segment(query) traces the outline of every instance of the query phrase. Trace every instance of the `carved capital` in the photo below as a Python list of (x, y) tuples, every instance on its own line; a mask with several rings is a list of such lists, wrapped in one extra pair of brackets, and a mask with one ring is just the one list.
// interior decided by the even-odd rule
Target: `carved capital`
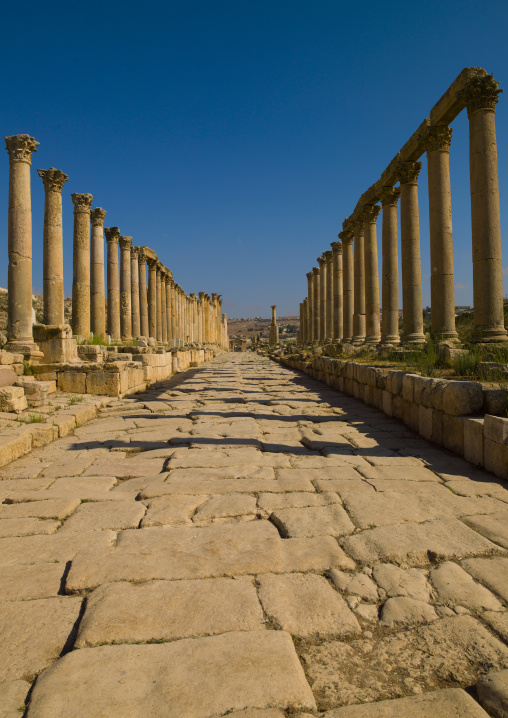
[(146, 256), (144, 252), (142, 247), (137, 247), (138, 253), (138, 263), (144, 265), (146, 264)]
[(324, 254), (317, 258), (317, 262), (319, 263), (320, 268), (323, 268), (326, 264), (326, 259), (324, 255)]
[(424, 138), (424, 145), (427, 152), (440, 151), (449, 151), (449, 147), (452, 139), (452, 128), (448, 126), (443, 125), (437, 126), (429, 127)]
[(200, 300), (203, 300), (205, 296), (205, 294), (202, 290), (201, 292), (200, 290), (199, 295)]
[(47, 170), (38, 169), (37, 172), (43, 182), (45, 190), (60, 193), (62, 192), (63, 186), (68, 179), (68, 175), (59, 170), (52, 167)]
[(150, 270), (155, 270), (157, 269), (158, 261), (157, 259), (151, 257), (147, 257), (146, 259), (148, 266)]
[(401, 184), (417, 184), (419, 174), (422, 168), (422, 161), (401, 161), (397, 168), (397, 175)]
[(333, 252), (330, 250), (328, 250), (323, 253), (323, 256), (326, 262), (328, 263), (332, 262), (333, 258)]
[(132, 246), (130, 252), (131, 250), (131, 258), (133, 258), (137, 260), (139, 260), (139, 257), (140, 247), (134, 246)]
[(40, 143), (35, 141), (35, 139), (27, 134), (18, 134), (20, 135), (9, 136), (5, 136), (6, 149), (9, 155), (10, 162), (22, 162), (31, 165), (31, 153), (37, 151), (37, 147)]
[(98, 207), (91, 210), (90, 216), (91, 224), (95, 226), (103, 227), (106, 214), (106, 210)]
[(132, 245), (132, 237), (128, 236), (120, 236), (119, 239), (119, 243), (121, 248), (125, 250), (130, 250), (130, 249)]
[(498, 95), (504, 91), (499, 88), (499, 82), (494, 79), (492, 74), (482, 77), (472, 77), (466, 88), (459, 92), (459, 96), (464, 98), (467, 109), (469, 115), (478, 110), (487, 109), (495, 111), (495, 107), (498, 101)]
[(109, 227), (104, 229), (107, 244), (111, 243), (118, 244), (120, 236), (120, 229), (117, 227)]
[(306, 272), (306, 276), (309, 281), (311, 281), (313, 277), (313, 272), (311, 271), (307, 273)]
[(331, 243), (332, 250), (332, 254), (342, 254), (343, 249), (342, 244), (343, 243), (339, 242), (335, 241), (336, 242)]
[(396, 188), (388, 186), (385, 186), (380, 193), (380, 200), (383, 207), (389, 205), (396, 206), (400, 196), (400, 188)]
[(91, 205), (93, 200), (93, 196), (88, 193), (74, 193), (70, 195), (74, 206), (74, 213), (90, 213), (91, 209)]
[(377, 204), (369, 205), (365, 205), (362, 212), (364, 223), (375, 223), (380, 212), (382, 208)]
[(351, 244), (353, 240), (353, 232), (350, 230), (346, 230), (344, 231), (339, 233), (338, 236), (342, 243), (342, 245), (346, 244)]
[(314, 267), (312, 271), (315, 277), (320, 275), (320, 269), (316, 267)]
[(357, 220), (354, 221), (353, 226), (353, 235), (355, 239), (359, 239), (359, 238), (364, 236), (364, 212), (362, 212)]

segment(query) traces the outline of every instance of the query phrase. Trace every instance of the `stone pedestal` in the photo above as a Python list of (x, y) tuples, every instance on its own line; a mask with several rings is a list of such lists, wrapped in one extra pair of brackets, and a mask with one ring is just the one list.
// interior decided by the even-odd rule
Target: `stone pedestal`
[(331, 242), (333, 259), (332, 260), (332, 291), (333, 315), (332, 338), (334, 342), (339, 342), (343, 336), (343, 279), (342, 256), (342, 242)]
[(320, 298), (321, 294), (320, 285), (320, 269), (315, 267), (313, 270), (313, 310), (313, 342), (320, 342), (321, 311)]
[(37, 171), (43, 182), (45, 190), (44, 225), (43, 238), (43, 300), (44, 306), (43, 319), (45, 325), (64, 325), (64, 292), (63, 259), (62, 201), (62, 191), (64, 183), (68, 180), (68, 176), (61, 171), (54, 168), (46, 170), (39, 169)]
[(75, 339), (73, 339), (71, 327), (67, 324), (57, 325), (33, 324), (33, 336), (43, 355), (43, 362), (48, 364), (55, 363), (73, 363), (79, 361), (77, 350), (77, 344)]
[(399, 328), (399, 298), (398, 265), (397, 222), (397, 204), (400, 194), (400, 188), (384, 187), (381, 196), (382, 208), (383, 212), (382, 219), (382, 328), (381, 345), (395, 345), (400, 343)]
[(106, 212), (103, 208), (93, 208), (90, 215), (91, 221), (91, 330), (93, 334), (104, 338), (106, 334), (105, 301), (104, 251), (104, 245), (103, 228)]
[(343, 252), (343, 337), (342, 339), (343, 343), (350, 343), (353, 335), (353, 295), (354, 279), (353, 256), (353, 234), (349, 231), (344, 231), (338, 235), (342, 242)]
[(313, 302), (314, 296), (314, 275), (313, 271), (306, 274), (308, 282), (308, 295), (307, 300), (308, 304), (307, 309), (307, 334), (306, 341), (311, 344), (314, 339), (314, 329), (313, 325), (314, 317), (314, 306)]
[(365, 339), (365, 263), (364, 240), (364, 226), (363, 219), (355, 221), (354, 234), (354, 303), (353, 326), (353, 336), (352, 341), (354, 345), (359, 345), (364, 343)]
[(87, 338), (90, 336), (90, 215), (93, 196), (87, 193), (73, 193), (71, 196), (74, 207), (73, 263), (72, 310), (72, 324), (73, 334)]
[(120, 235), (120, 231), (118, 227), (110, 227), (104, 229), (107, 246), (107, 294), (108, 298), (107, 307), (107, 331), (113, 341), (120, 341), (120, 306), (119, 283), (118, 248)]
[(132, 237), (128, 236), (120, 236), (119, 240), (120, 248), (120, 317), (121, 339), (125, 342), (129, 342), (132, 338), (132, 321), (131, 298), (131, 255)]
[(146, 277), (146, 257), (142, 249), (140, 247), (138, 255), (138, 275), (139, 293), (140, 315), (140, 332), (142, 337), (149, 337), (148, 305), (148, 301)]
[(371, 345), (377, 345), (381, 339), (380, 326), (379, 286), (378, 269), (377, 238), (376, 226), (377, 217), (381, 209), (378, 205), (366, 207), (364, 219), (364, 241), (365, 263), (365, 301), (366, 323), (366, 334), (365, 343)]
[(141, 335), (140, 314), (140, 302), (139, 279), (139, 247), (131, 247), (130, 259), (131, 263), (131, 308), (132, 330), (132, 337), (137, 338)]

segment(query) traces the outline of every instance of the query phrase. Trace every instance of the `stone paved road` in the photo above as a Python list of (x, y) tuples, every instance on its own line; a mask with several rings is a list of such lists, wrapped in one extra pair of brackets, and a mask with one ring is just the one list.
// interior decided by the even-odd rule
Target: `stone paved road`
[(322, 715), (332, 718), (487, 716), (464, 690), (489, 670), (508, 668), (508, 490), (490, 475), (437, 448), (373, 408), (253, 354), (230, 354), (137, 397), (114, 402), (94, 421), (76, 430), (74, 435), (34, 452), (1, 471), (0, 537), (0, 718), (18, 716), (35, 678), (27, 718), (207, 718), (229, 715), (257, 718)]

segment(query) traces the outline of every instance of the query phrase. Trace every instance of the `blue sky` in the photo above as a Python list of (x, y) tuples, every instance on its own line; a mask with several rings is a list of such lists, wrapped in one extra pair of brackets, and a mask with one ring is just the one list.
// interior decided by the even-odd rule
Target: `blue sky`
[[(151, 245), (187, 292), (222, 293), (224, 310), (231, 317), (270, 315), (270, 304), (277, 304), (279, 315), (296, 313), (306, 293), (306, 272), (316, 265), (316, 258), (329, 247), (363, 191), (372, 184), (464, 66), (484, 66), (507, 90), (498, 103), (497, 121), (505, 293), (508, 289), (508, 5), (507, 1), (376, 2), (348, 3), (326, 0), (196, 0), (142, 3), (92, 0), (86, 4), (66, 2), (11, 4), (2, 8), (2, 74), (0, 80), (3, 134), (31, 133), (41, 144), (32, 164), (34, 291), (42, 290), (42, 234), (44, 191), (35, 169), (55, 166), (71, 177), (64, 188), (64, 247), (66, 296), (72, 288), (72, 192), (92, 192), (95, 205), (107, 209), (106, 226), (116, 225), (137, 244)], [(467, 118), (464, 113), (456, 119), (450, 157), (454, 232), (456, 304), (472, 304), (472, 288)], [(430, 301), (426, 164), (419, 179), (424, 307)], [(7, 227), (8, 159), (5, 152), (0, 178), (0, 286), (7, 286)]]

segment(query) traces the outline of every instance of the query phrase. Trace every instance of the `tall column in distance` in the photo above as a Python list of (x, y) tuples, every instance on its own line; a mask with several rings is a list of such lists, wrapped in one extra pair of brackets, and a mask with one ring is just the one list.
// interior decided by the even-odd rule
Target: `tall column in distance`
[(4, 138), (9, 156), (10, 171), (9, 176), (8, 243), (9, 260), (8, 278), (8, 350), (19, 351), (27, 355), (39, 350), (33, 341), (32, 318), (32, 225), (30, 177), (31, 155), (39, 144), (32, 136), (21, 134)]
[(166, 285), (167, 275), (166, 268), (162, 266), (161, 273), (161, 325), (162, 340), (163, 344), (167, 344), (168, 339), (167, 324), (167, 302)]
[(313, 271), (306, 273), (308, 284), (308, 297), (307, 316), (308, 320), (307, 341), (308, 343), (312, 343), (314, 339), (314, 328), (313, 324), (314, 320), (314, 306), (313, 302), (314, 294), (314, 275)]
[(64, 291), (63, 258), (62, 202), (62, 191), (64, 183), (68, 180), (68, 176), (61, 171), (54, 168), (46, 170), (38, 169), (37, 171), (43, 182), (45, 190), (44, 226), (43, 237), (43, 320), (45, 325), (64, 325)]
[(343, 279), (342, 256), (342, 242), (331, 242), (333, 259), (332, 262), (332, 289), (333, 315), (332, 338), (334, 342), (341, 342), (343, 335)]
[(72, 309), (72, 326), (73, 334), (87, 338), (90, 336), (90, 215), (93, 196), (87, 193), (73, 193), (71, 196), (74, 206), (73, 266)]
[(353, 334), (353, 296), (354, 278), (353, 255), (353, 235), (351, 231), (347, 230), (342, 232), (338, 235), (342, 242), (343, 252), (343, 343), (351, 343)]
[(103, 228), (106, 212), (103, 208), (98, 207), (91, 210), (90, 218), (91, 222), (91, 331), (93, 334), (105, 338), (106, 330), (105, 303), (104, 247), (104, 243)]
[(449, 149), (453, 130), (447, 126), (435, 126), (428, 129), (425, 139), (425, 148), (427, 152), (429, 207), (430, 258), (431, 266), (431, 323), (433, 334), (441, 339), (453, 340), (458, 338), (455, 326), (455, 308), (452, 217), (449, 160)]
[(327, 342), (332, 342), (333, 336), (334, 309), (333, 304), (333, 254), (330, 249), (322, 254), (325, 260), (326, 284), (326, 295), (325, 300), (326, 310), (325, 333), (325, 338)]
[(158, 342), (162, 342), (162, 303), (161, 280), (161, 271), (162, 265), (158, 260), (156, 267), (156, 338)]
[(320, 275), (320, 290), (319, 297), (320, 311), (319, 334), (320, 341), (323, 342), (327, 339), (326, 333), (327, 319), (327, 266), (326, 259), (323, 254), (317, 260), (319, 265)]
[(313, 282), (313, 338), (315, 342), (320, 342), (320, 325), (321, 321), (320, 316), (321, 312), (320, 301), (320, 269), (315, 267), (312, 269), (314, 277)]
[(167, 270), (166, 280), (165, 284), (166, 298), (166, 330), (167, 342), (170, 343), (173, 338), (172, 331), (172, 323), (171, 319), (172, 315), (172, 299), (171, 292), (173, 280), (172, 279), (172, 274), (170, 270)]
[(376, 221), (381, 208), (378, 204), (365, 207), (364, 226), (365, 277), (365, 299), (366, 321), (366, 333), (365, 344), (376, 345), (380, 342), (381, 337), (380, 330), (380, 308), (377, 240)]
[(354, 304), (353, 327), (353, 336), (352, 343), (355, 345), (363, 344), (365, 340), (365, 263), (364, 240), (364, 223), (362, 218), (354, 222)]
[(131, 255), (132, 237), (128, 236), (120, 236), (119, 240), (120, 248), (120, 315), (121, 337), (122, 341), (130, 341), (132, 338), (132, 322), (131, 299)]
[(148, 268), (148, 326), (149, 338), (156, 340), (157, 302), (157, 260), (152, 258), (147, 258)]
[(497, 157), (497, 146), (495, 124), (495, 109), (500, 91), (497, 81), (491, 75), (473, 78), (465, 92), (465, 97), (469, 123), (470, 183), (471, 203), (473, 271), (474, 320), (473, 340), (477, 342), (498, 342), (507, 340), (507, 333), (504, 324), (503, 291), (500, 217)]
[(107, 294), (108, 298), (107, 305), (107, 331), (113, 341), (120, 341), (120, 308), (119, 285), (118, 248), (120, 235), (120, 231), (118, 227), (110, 227), (104, 229), (107, 245)]
[(271, 305), (272, 312), (272, 316), (270, 329), (269, 334), (269, 343), (271, 346), (279, 343), (279, 335), (278, 328), (276, 320), (276, 305)]
[(399, 297), (398, 264), (397, 210), (397, 204), (400, 194), (400, 189), (386, 186), (381, 193), (382, 213), (382, 328), (381, 345), (395, 345), (400, 343), (399, 328)]
[(177, 310), (178, 299), (176, 285), (172, 277), (171, 284), (171, 332), (172, 340), (177, 343), (178, 337)]
[(425, 337), (423, 331), (423, 316), (420, 247), (418, 192), (418, 177), (422, 167), (422, 162), (413, 162), (409, 161), (400, 163), (398, 174), (400, 183), (401, 221), (401, 251), (403, 295), (403, 332), (402, 341), (406, 343), (421, 344), (425, 342)]
[(132, 325), (132, 335), (133, 339), (137, 339), (141, 335), (140, 318), (140, 299), (139, 276), (139, 247), (131, 247), (131, 303)]
[(139, 248), (138, 259), (138, 273), (139, 293), (140, 315), (140, 332), (142, 337), (149, 338), (148, 306), (148, 300), (146, 276), (146, 256), (142, 248)]

